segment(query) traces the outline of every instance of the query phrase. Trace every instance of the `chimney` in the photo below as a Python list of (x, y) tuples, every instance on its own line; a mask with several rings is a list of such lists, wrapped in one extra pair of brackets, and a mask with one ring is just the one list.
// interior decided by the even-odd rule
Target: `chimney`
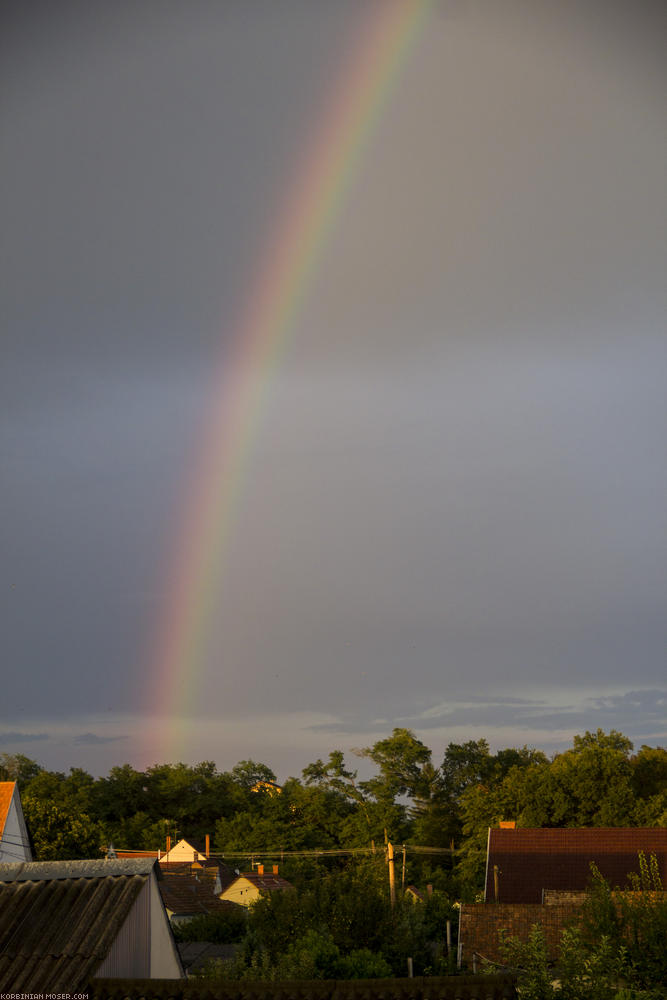
[(426, 888), (427, 890), (427, 894), (428, 896), (432, 896), (433, 890), (433, 885), (431, 884), (427, 884)]
[(262, 864), (258, 864), (257, 869), (257, 874), (261, 876), (265, 875), (264, 874), (264, 865)]
[(276, 864), (274, 864), (273, 867), (273, 875), (276, 876), (278, 875), (279, 870), (279, 866)]
[(170, 835), (167, 835), (166, 840), (166, 851), (167, 855), (170, 852), (171, 848), (171, 839)]
[(516, 821), (513, 820), (509, 821), (502, 821), (502, 819), (499, 823), (499, 829), (516, 829)]
[(208, 859), (210, 852), (210, 835), (206, 833), (205, 838), (205, 854)]

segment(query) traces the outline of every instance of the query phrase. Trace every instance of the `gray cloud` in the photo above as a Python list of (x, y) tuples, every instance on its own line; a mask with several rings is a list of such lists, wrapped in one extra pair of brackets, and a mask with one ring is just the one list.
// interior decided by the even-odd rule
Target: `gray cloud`
[(0, 732), (0, 744), (5, 745), (39, 742), (52, 739), (48, 733), (28, 733), (13, 731), (7, 732)]
[[(254, 439), (249, 433), (238, 510), (231, 521), (199, 662), (181, 665), (173, 718), (154, 731), (194, 730), (205, 718), (213, 747), (235, 754), (224, 727), (270, 704), (276, 740), (289, 713), (345, 720), (317, 731), (381, 733), (403, 718), (430, 732), (442, 725), (564, 727), (610, 725), (639, 734), (660, 732), (660, 707), (649, 699), (616, 694), (628, 685), (658, 690), (664, 682), (667, 470), (664, 453), (665, 401), (664, 20), (655, 3), (482, 1), (438, 4), (416, 53), (403, 70), (372, 135), (271, 377)], [(239, 384), (232, 358), (243, 307), (259, 301), (266, 248), (279, 260), (285, 248), (276, 222), (286, 187), (302, 177), (306, 150), (321, 124), (362, 19), (383, 3), (170, 5), (121, 1), (102, 8), (65, 0), (57, 4), (14, 4), (0, 38), (3, 141), (3, 362), (0, 372), (1, 538), (3, 557), (0, 656), (9, 664), (0, 715), (6, 727), (80, 730), (151, 710), (163, 689), (149, 666), (184, 531), (183, 514), (197, 487), (196, 456), (211, 405)], [(130, 731), (119, 721), (127, 755), (144, 753), (141, 723)], [(88, 758), (113, 764), (113, 742)]]
[(73, 743), (80, 745), (100, 745), (126, 740), (126, 736), (103, 737), (91, 732), (85, 732), (74, 737)]

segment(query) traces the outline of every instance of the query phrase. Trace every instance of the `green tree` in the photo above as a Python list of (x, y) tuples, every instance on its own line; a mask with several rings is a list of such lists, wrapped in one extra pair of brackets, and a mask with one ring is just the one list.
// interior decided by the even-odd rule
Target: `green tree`
[(584, 906), (580, 925), (567, 928), (562, 934), (558, 958), (554, 967), (548, 958), (544, 933), (539, 925), (534, 926), (527, 941), (522, 942), (517, 938), (501, 938), (505, 961), (519, 972), (518, 986), (521, 996), (527, 1000), (655, 1000), (666, 997), (667, 971), (667, 953), (665, 949), (667, 934), (667, 901), (662, 891), (657, 859), (639, 854), (638, 870), (631, 880), (632, 892), (614, 890), (593, 864), (590, 889)]
[(418, 739), (411, 730), (403, 728), (395, 728), (391, 736), (357, 752), (359, 756), (372, 760), (379, 768), (379, 775), (364, 782), (364, 786), (381, 805), (392, 806), (399, 797), (407, 796), (413, 798), (426, 790), (428, 781), (423, 769), (431, 762), (431, 750)]
[(38, 763), (22, 754), (18, 753), (14, 754), (2, 753), (0, 756), (0, 781), (14, 781), (18, 783), (20, 792), (23, 792), (27, 786), (43, 769)]
[(202, 915), (182, 923), (176, 924), (173, 928), (175, 938), (177, 942), (211, 942), (221, 944), (240, 942), (247, 931), (247, 913), (243, 907), (231, 904), (228, 908), (210, 915)]
[[(632, 785), (632, 767), (629, 760), (632, 744), (625, 736), (613, 730), (607, 735), (599, 729), (596, 734), (587, 733), (575, 737), (573, 749), (561, 754), (554, 758), (542, 787), (540, 796), (545, 805), (547, 821), (543, 825), (582, 827), (632, 825), (635, 811), (635, 800)], [(591, 795), (591, 789), (595, 789), (595, 795)]]
[(251, 760), (244, 760), (237, 763), (233, 768), (231, 774), (232, 779), (242, 788), (249, 791), (259, 782), (277, 783), (276, 774), (267, 765)]
[(302, 773), (306, 786), (315, 784), (334, 793), (354, 806), (363, 814), (367, 828), (363, 840), (367, 841), (371, 834), (372, 821), (368, 802), (363, 790), (357, 780), (357, 771), (348, 769), (345, 764), (343, 751), (335, 750), (329, 753), (329, 758), (326, 764), (320, 759), (304, 768)]
[(37, 861), (84, 859), (100, 859), (103, 840), (103, 834), (98, 824), (94, 823), (85, 813), (70, 811), (64, 806), (58, 805), (51, 801), (36, 798), (28, 793), (22, 800), (23, 811), (35, 856)]

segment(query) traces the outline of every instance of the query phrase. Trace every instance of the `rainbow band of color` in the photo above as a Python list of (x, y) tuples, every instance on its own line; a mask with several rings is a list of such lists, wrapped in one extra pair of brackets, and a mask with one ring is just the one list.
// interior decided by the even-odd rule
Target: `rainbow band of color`
[(234, 336), (235, 358), (227, 359), (220, 376), (215, 407), (208, 423), (176, 548), (168, 570), (169, 592), (156, 628), (148, 680), (151, 690), (148, 696), (156, 717), (169, 720), (160, 752), (183, 753), (187, 713), (194, 708), (228, 544), (271, 379), (283, 355), (344, 200), (400, 72), (424, 26), (434, 0), (378, 0), (343, 69), (308, 147), (301, 155), (277, 224), (273, 229), (248, 294), (244, 318)]

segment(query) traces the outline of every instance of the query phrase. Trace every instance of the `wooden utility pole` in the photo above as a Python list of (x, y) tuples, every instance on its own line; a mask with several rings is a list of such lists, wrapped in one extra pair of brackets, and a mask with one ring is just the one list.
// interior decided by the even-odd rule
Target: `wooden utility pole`
[(389, 878), (390, 900), (391, 906), (394, 907), (396, 900), (395, 880), (394, 855), (393, 845), (389, 842), (387, 844), (387, 857), (389, 869)]
[(402, 850), (402, 881), (401, 886), (403, 894), (405, 890), (406, 866), (406, 847), (407, 846), (403, 845)]

